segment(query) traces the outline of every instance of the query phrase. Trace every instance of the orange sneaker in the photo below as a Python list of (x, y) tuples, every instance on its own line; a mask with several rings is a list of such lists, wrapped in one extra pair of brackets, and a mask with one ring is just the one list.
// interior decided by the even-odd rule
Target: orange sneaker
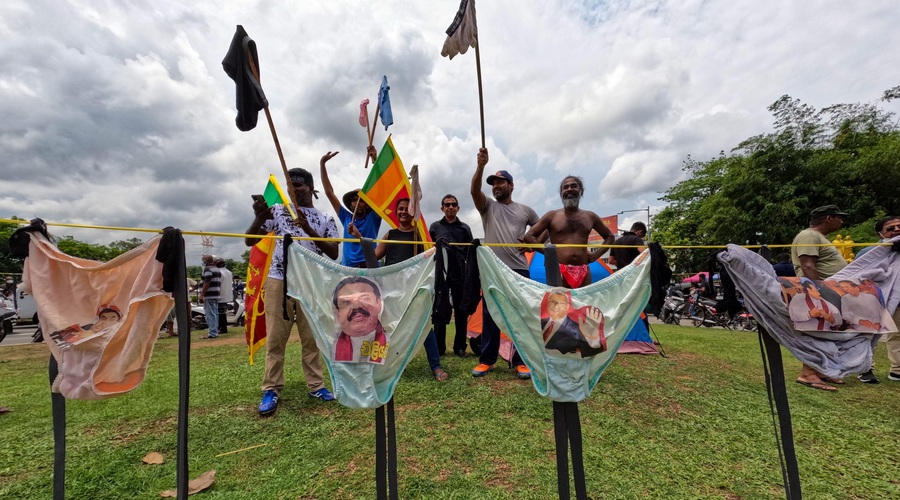
[(517, 374), (518, 378), (525, 380), (530, 379), (532, 375), (529, 369), (526, 365), (519, 365), (515, 368), (517, 369)]
[(473, 377), (482, 377), (487, 373), (494, 370), (494, 365), (490, 365), (479, 363), (472, 371)]

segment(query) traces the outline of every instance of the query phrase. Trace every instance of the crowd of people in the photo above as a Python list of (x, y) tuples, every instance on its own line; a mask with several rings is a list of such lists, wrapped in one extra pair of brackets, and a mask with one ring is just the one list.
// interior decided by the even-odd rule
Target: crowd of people
[[(616, 239), (597, 214), (580, 208), (579, 203), (585, 191), (581, 178), (566, 176), (558, 188), (563, 207), (540, 217), (531, 207), (513, 200), (514, 178), (507, 170), (499, 170), (483, 178), (489, 159), (488, 149), (480, 148), (470, 188), (471, 199), (481, 218), (485, 244), (500, 243), (511, 245), (488, 247), (510, 268), (527, 277), (529, 273), (524, 248), (512, 245), (525, 243), (586, 244), (592, 230), (600, 234), (605, 245), (613, 244)], [(317, 193), (312, 174), (303, 168), (291, 168), (288, 173), (298, 211), (294, 220), (283, 205), (268, 206), (263, 199), (253, 202), (254, 219), (246, 233), (250, 235), (263, 235), (272, 232), (279, 236), (359, 239), (379, 237), (381, 219), (359, 195), (359, 189), (351, 190), (339, 198), (329, 180), (327, 164), (339, 152), (327, 152), (320, 160), (320, 178), (323, 191), (342, 224), (342, 233), (338, 232), (335, 218), (314, 208), (313, 195)], [(427, 334), (424, 344), (429, 366), (436, 381), (444, 381), (450, 375), (441, 367), (440, 357), (447, 352), (447, 325), (452, 319), (456, 327), (451, 350), (456, 356), (468, 358), (466, 328), (469, 313), (463, 306), (468, 292), (465, 285), (466, 267), (475, 259), (471, 246), (451, 243), (472, 243), (472, 229), (459, 218), (460, 199), (449, 192), (439, 200), (443, 217), (429, 226), (431, 239), (446, 249), (446, 274), (436, 295), (448, 298), (435, 310), (448, 309), (442, 314), (435, 314), (432, 331)], [(306, 319), (296, 300), (289, 297), (284, 301), (290, 314), (283, 315), (284, 266), (280, 238), (276, 244), (265, 290), (267, 342), (266, 363), (259, 414), (267, 417), (275, 412), (284, 387), (284, 356), (292, 325), (296, 324), (299, 330), (303, 361), (302, 365), (310, 397), (332, 402), (334, 395), (324, 386), (319, 352)], [(409, 199), (401, 199), (395, 205), (398, 227), (382, 234), (380, 239), (401, 242), (406, 244), (378, 244), (374, 256), (388, 265), (399, 263), (423, 251), (426, 246), (413, 244), (418, 238), (409, 209)], [(592, 283), (588, 264), (607, 250), (601, 247), (589, 250), (585, 247), (561, 247), (558, 252), (563, 286), (575, 289)], [(486, 306), (482, 303), (483, 327), (480, 344), (472, 345), (472, 352), (479, 360), (471, 372), (473, 377), (482, 377), (494, 370), (499, 358), (500, 330)], [(357, 240), (342, 243), (342, 265), (352, 267), (367, 267), (362, 246)], [(322, 256), (335, 260), (338, 256), (338, 243), (320, 240), (299, 240), (300, 244)], [(516, 353), (510, 361), (520, 379), (530, 379), (531, 373)], [(625, 235), (626, 240), (640, 245), (647, 228), (641, 224)], [(638, 254), (634, 251), (618, 254), (623, 266)], [(253, 245), (260, 239), (248, 236), (246, 245)], [(484, 183), (490, 186), (490, 198), (483, 190)], [(214, 298), (206, 291), (203, 296), (207, 300)], [(215, 271), (211, 270), (210, 283), (214, 282)]]

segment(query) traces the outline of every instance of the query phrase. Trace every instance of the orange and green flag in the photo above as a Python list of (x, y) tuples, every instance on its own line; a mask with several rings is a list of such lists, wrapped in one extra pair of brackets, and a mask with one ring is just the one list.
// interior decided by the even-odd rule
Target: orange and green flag
[[(264, 287), (271, 263), (275, 240), (271, 238), (264, 238), (251, 248), (247, 270), (245, 293), (245, 334), (248, 347), (250, 366), (254, 360), (254, 355), (266, 342), (266, 329), (264, 299)], [(296, 216), (287, 197), (278, 184), (274, 175), (270, 175), (268, 183), (264, 191), (263, 195), (268, 205), (283, 204), (290, 211), (292, 218)]]
[[(389, 136), (369, 173), (368, 177), (359, 194), (362, 199), (393, 228), (397, 228), (398, 222), (396, 211), (396, 205), (398, 201), (405, 198), (412, 200), (414, 192), (402, 162)], [(432, 242), (423, 216), (419, 213), (413, 222), (419, 235), (419, 241)]]

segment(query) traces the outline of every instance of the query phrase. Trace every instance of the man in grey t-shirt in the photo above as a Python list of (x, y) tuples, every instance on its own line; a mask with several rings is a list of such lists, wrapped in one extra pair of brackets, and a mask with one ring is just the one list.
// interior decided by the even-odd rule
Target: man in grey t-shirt
[[(484, 243), (513, 243), (522, 242), (527, 228), (535, 224), (540, 219), (535, 211), (528, 206), (512, 201), (512, 193), (514, 189), (513, 177), (506, 170), (500, 170), (487, 178), (487, 184), (491, 185), (494, 199), (489, 199), (483, 192), (481, 186), (485, 167), (489, 160), (487, 148), (481, 148), (477, 156), (477, 167), (472, 179), (470, 191), (475, 205), (481, 215), (485, 236)], [(491, 317), (486, 305), (482, 301), (483, 327), (481, 339), (481, 352), (479, 363), (472, 371), (473, 376), (479, 377), (494, 369), (499, 354), (500, 334), (499, 328)], [(529, 278), (528, 264), (523, 254), (516, 247), (491, 247), (492, 251), (508, 266), (517, 273)], [(518, 377), (522, 379), (529, 379), (532, 375), (517, 353), (513, 357), (512, 362), (516, 366)]]

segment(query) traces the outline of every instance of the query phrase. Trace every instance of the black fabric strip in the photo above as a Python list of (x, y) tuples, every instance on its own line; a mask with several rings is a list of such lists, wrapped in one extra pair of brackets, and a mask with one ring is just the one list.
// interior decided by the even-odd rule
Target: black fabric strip
[[(51, 392), (52, 421), (53, 425), (54, 447), (53, 486), (53, 500), (63, 500), (65, 496), (66, 439), (66, 405), (65, 398), (59, 393)], [(56, 360), (51, 354), (49, 365), (49, 376), (51, 387), (55, 379), (58, 375), (58, 365)], [(51, 341), (48, 336), (47, 341)]]
[(568, 465), (568, 435), (566, 413), (564, 403), (553, 401), (554, 425), (554, 429), (556, 448), (558, 495), (561, 500), (568, 500), (570, 496)]
[(766, 352), (764, 363), (768, 362), (767, 385), (771, 405), (773, 400), (777, 411), (780, 429), (780, 437), (776, 431), (776, 436), (779, 446), (779, 455), (782, 462), (782, 472), (787, 500), (798, 500), (802, 498), (799, 471), (794, 444), (790, 410), (787, 396), (781, 350), (780, 346), (763, 327), (758, 326), (759, 333)]
[(577, 402), (566, 402), (564, 408), (567, 424), (567, 428), (572, 458), (572, 463), (573, 477), (576, 493), (577, 500), (587, 500), (587, 496), (583, 461), (582, 442), (582, 433), (580, 423), (579, 409)]
[(392, 397), (387, 404), (387, 455), (389, 496), (391, 500), (398, 500), (398, 481), (396, 437), (394, 402)]
[(183, 236), (179, 229), (174, 230), (175, 241), (173, 245), (176, 254), (174, 260), (177, 264), (175, 266), (174, 289), (173, 297), (178, 333), (179, 400), (176, 449), (177, 457), (176, 469), (177, 497), (180, 500), (188, 499), (189, 468), (188, 459), (188, 422), (190, 379), (190, 356), (191, 330), (186, 268), (185, 248)]
[(386, 436), (385, 407), (382, 406), (375, 409), (375, 424), (376, 444), (375, 449), (376, 453), (375, 462), (376, 488), (376, 498), (379, 500), (387, 500), (386, 449)]

